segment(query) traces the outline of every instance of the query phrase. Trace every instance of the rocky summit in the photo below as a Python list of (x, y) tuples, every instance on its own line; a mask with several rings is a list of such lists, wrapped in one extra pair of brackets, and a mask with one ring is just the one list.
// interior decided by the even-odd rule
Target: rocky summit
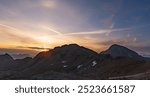
[(28, 57), (23, 59), (16, 59), (14, 60), (11, 56), (7, 54), (3, 55), (0, 55), (0, 79), (24, 79), (55, 80), (60, 80), (64, 79), (69, 80), (71, 79), (75, 80), (82, 79), (80, 80), (89, 79), (93, 80), (112, 79), (150, 79), (149, 73), (150, 67), (150, 62), (149, 60), (145, 60), (145, 58), (133, 51), (123, 46), (117, 45), (118, 44), (113, 45), (107, 50), (100, 53), (97, 53), (89, 49), (82, 46), (80, 46), (76, 44), (68, 44), (70, 45), (65, 45), (51, 49), (48, 51), (41, 52), (38, 54), (33, 58)]

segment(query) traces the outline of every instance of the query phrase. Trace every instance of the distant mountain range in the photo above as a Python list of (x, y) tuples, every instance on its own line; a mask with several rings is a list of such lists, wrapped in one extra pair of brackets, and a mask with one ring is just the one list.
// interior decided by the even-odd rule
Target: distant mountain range
[[(73, 79), (77, 80), (78, 79), (109, 79), (150, 79), (149, 73), (150, 67), (150, 59), (148, 58), (143, 57), (135, 52), (123, 46), (118, 45), (116, 44), (112, 45), (108, 50), (104, 51), (99, 54), (89, 49), (82, 46), (80, 46), (76, 44), (70, 44), (68, 45), (64, 45), (60, 47), (55, 47), (55, 48), (48, 51), (42, 52), (38, 54), (33, 58), (28, 57), (23, 59), (16, 59), (14, 60), (11, 56), (7, 54), (3, 55), (0, 55), (0, 79), (41, 79), (45, 80), (54, 79)], [(134, 76), (137, 75), (140, 74), (140, 76)]]

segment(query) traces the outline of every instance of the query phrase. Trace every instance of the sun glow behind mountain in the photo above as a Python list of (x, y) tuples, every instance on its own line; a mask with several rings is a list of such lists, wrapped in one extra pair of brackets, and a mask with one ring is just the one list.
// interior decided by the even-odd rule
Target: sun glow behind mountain
[[(120, 44), (128, 47), (133, 49), (138, 52), (144, 54), (149, 55), (150, 50), (149, 43), (150, 45), (149, 36), (150, 24), (149, 20), (150, 12), (150, 2), (145, 0), (141, 1), (140, 0), (136, 1), (126, 0), (114, 0), (113, 2), (110, 0), (106, 1), (102, 0), (46, 0), (26, 0), (22, 1), (18, 0), (0, 0), (0, 48), (6, 49), (5, 52), (10, 51), (7, 49), (12, 49), (19, 50), (17, 49), (28, 50), (21, 53), (26, 53), (31, 50), (38, 52), (41, 51), (45, 51), (51, 48), (65, 44), (76, 43), (92, 49), (99, 52), (107, 48), (113, 44)], [(0, 53), (6, 53), (1, 51)]]

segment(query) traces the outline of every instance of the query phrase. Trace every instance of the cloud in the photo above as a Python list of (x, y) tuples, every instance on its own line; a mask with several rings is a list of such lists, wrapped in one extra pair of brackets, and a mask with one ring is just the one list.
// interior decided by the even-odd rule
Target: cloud
[(141, 44), (141, 40), (136, 39), (138, 38), (132, 37), (127, 37), (127, 36), (123, 38), (118, 38), (116, 37), (108, 39), (105, 40), (105, 39), (101, 41), (98, 41), (97, 44), (102, 45), (109, 46), (114, 44), (118, 44), (126, 46), (129, 45), (127, 46), (133, 45), (131, 46), (136, 46), (140, 44)]
[(45, 7), (46, 8), (55, 8), (56, 7), (56, 3), (55, 0), (41, 0), (41, 6)]
[(33, 50), (29, 49), (31, 50), (27, 49), (23, 49), (13, 48), (0, 48), (0, 54), (8, 53), (12, 55), (13, 54), (27, 54), (31, 56), (33, 56), (37, 54), (38, 53), (40, 52)]
[[(94, 31), (80, 32), (72, 32), (74, 33), (71, 32), (66, 34), (66, 33), (58, 31), (53, 28), (49, 26), (45, 26), (45, 25), (42, 26), (43, 28), (55, 33), (56, 33), (56, 35), (70, 36), (73, 35), (87, 35), (100, 34), (107, 34), (113, 32), (124, 31), (132, 29), (133, 28), (123, 28), (113, 29), (114, 25), (115, 24), (111, 24), (110, 27), (111, 28), (105, 29)], [(55, 35), (54, 34), (54, 36), (55, 36)]]
[(86, 35), (99, 34), (106, 34), (111, 32), (115, 32), (128, 30), (131, 28), (121, 28), (119, 29), (107, 29), (94, 31), (86, 32), (79, 32), (73, 33), (63, 34), (66, 35)]
[[(13, 42), (13, 45), (18, 45), (22, 44), (27, 45), (34, 44), (37, 45), (35, 44), (40, 44), (41, 42), (35, 38), (37, 36), (32, 34), (33, 33), (27, 33), (14, 27), (2, 24), (0, 24), (0, 32), (1, 36), (0, 40), (2, 41), (6, 44), (11, 43), (12, 44)], [(4, 44), (2, 42), (0, 43)]]
[[(3, 37), (1, 36), (5, 41), (9, 41), (10, 42), (5, 42), (5, 44), (7, 43), (8, 45), (14, 42), (14, 46), (23, 49), (28, 49), (40, 51), (41, 50), (46, 50), (49, 48), (53, 48), (53, 47), (65, 44), (76, 43), (85, 46), (94, 50), (99, 51), (107, 47), (109, 47), (107, 46), (114, 43), (121, 44), (127, 44), (129, 41), (126, 40), (129, 40), (130, 40), (130, 44), (131, 42), (131, 40), (134, 42), (135, 38), (133, 39), (128, 39), (125, 40), (121, 39), (116, 40), (118, 39), (107, 40), (102, 38), (102, 39), (90, 36), (88, 35), (95, 35), (100, 34), (104, 35), (111, 32), (117, 32), (115, 31), (121, 32), (119, 31), (124, 31), (132, 29), (133, 28), (129, 28), (111, 29), (104, 29), (95, 31), (83, 32), (66, 33), (55, 30), (54, 27), (48, 26), (44, 26), (44, 29), (46, 29), (50, 32), (46, 32), (48, 33), (53, 32), (53, 34), (43, 34), (42, 36), (42, 32), (40, 35), (35, 34), (37, 33), (32, 33), (28, 34), (23, 31), (17, 29), (17, 28), (10, 26), (1, 24), (0, 26), (1, 28), (0, 33), (4, 34)], [(19, 45), (20, 47), (17, 46)]]
[(37, 47), (29, 47), (17, 46), (17, 48), (21, 48), (34, 50), (39, 50), (37, 51), (42, 50), (49, 50), (50, 48)]
[(58, 35), (63, 35), (63, 33), (54, 29), (53, 27), (49, 26), (42, 25), (42, 29), (43, 28), (49, 31), (56, 33)]
[[(33, 1), (35, 0), (31, 1), (33, 0), (27, 0), (22, 3), (29, 4), (27, 6), (30, 8), (38, 8), (49, 9), (53, 9), (57, 7), (57, 3), (56, 0), (39, 0)], [(21, 2), (22, 2), (22, 1), (21, 0)]]

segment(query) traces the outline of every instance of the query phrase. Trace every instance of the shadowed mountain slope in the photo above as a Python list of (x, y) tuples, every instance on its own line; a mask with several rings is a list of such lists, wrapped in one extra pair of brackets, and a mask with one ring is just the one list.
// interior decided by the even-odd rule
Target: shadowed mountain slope
[[(9, 69), (9, 71), (1, 71), (1, 76), (0, 74), (1, 79), (105, 79), (114, 78), (119, 76), (134, 75), (140, 73), (146, 72), (150, 70), (150, 62), (143, 60), (144, 57), (143, 57), (139, 55), (135, 52), (125, 47), (118, 45), (113, 45), (107, 50), (99, 54), (87, 48), (80, 46), (76, 44), (71, 44), (67, 45), (64, 45), (59, 47), (55, 47), (55, 48), (48, 51), (38, 53), (32, 60), (32, 58), (28, 58), (15, 60), (12, 59), (12, 64), (13, 68)], [(7, 56), (10, 61), (11, 58)]]

